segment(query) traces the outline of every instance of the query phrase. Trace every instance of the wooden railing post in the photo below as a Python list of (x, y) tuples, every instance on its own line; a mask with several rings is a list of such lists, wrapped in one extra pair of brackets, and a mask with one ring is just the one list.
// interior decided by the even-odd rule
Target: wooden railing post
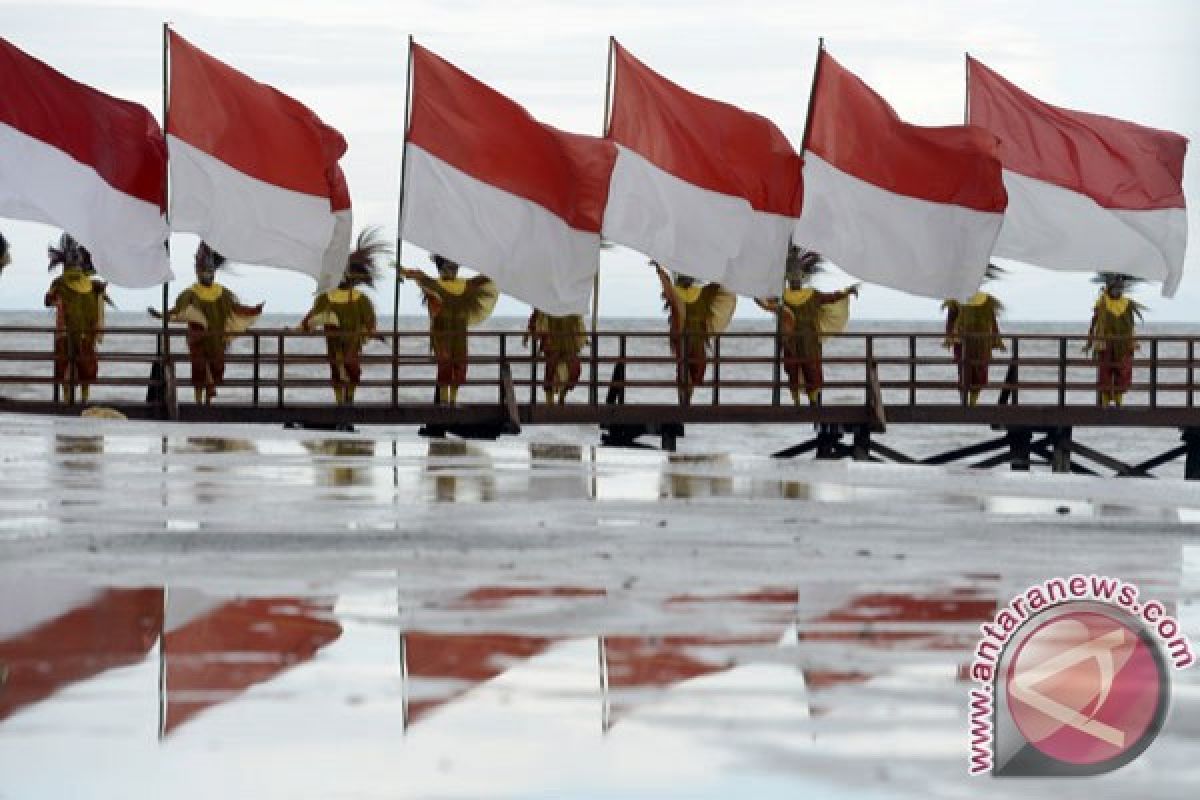
[(909, 344), (909, 373), (908, 377), (909, 385), (909, 396), (908, 403), (910, 407), (916, 405), (916, 353), (917, 349), (916, 344), (917, 339), (916, 335), (910, 334), (908, 338)]
[(1152, 409), (1157, 407), (1158, 360), (1158, 340), (1156, 336), (1150, 343), (1150, 373), (1149, 404)]
[[(781, 389), (782, 381), (781, 372), (783, 348), (781, 313), (777, 313), (775, 329), (773, 335), (774, 354), (772, 364), (772, 393), (771, 406), (779, 406), (781, 402)], [(780, 306), (778, 311), (782, 312), (783, 297), (779, 299)]]
[(1064, 336), (1059, 340), (1058, 369), (1058, 405), (1061, 407), (1066, 405), (1067, 358), (1068, 342), (1068, 337)]
[(1187, 379), (1186, 383), (1187, 391), (1187, 397), (1186, 404), (1189, 409), (1194, 406), (1194, 348), (1195, 340), (1189, 337), (1187, 344)]
[(283, 333), (277, 334), (277, 406), (281, 408), (284, 406), (285, 358), (285, 338)]
[(257, 332), (251, 331), (252, 335), (253, 360), (252, 371), (252, 404), (256, 409), (260, 404), (260, 359), (261, 355), (260, 336)]
[(598, 405), (599, 401), (599, 396), (598, 392), (599, 384), (599, 334), (594, 328), (591, 332), (591, 343), (589, 387), (589, 404), (593, 406)]
[(1019, 405), (1020, 359), (1020, 340), (1019, 336), (1013, 335), (1011, 339), (1012, 349), (1011, 371), (1012, 373), (1011, 401), (1013, 405)]
[[(874, 366), (874, 335), (867, 332), (864, 336), (865, 359), (864, 362), (864, 386), (868, 403), (870, 402), (870, 398), (871, 388), (870, 383), (872, 370)], [(878, 380), (877, 374), (875, 379)]]
[(529, 377), (528, 381), (529, 395), (529, 404), (531, 407), (536, 405), (537, 393), (537, 360), (538, 340), (534, 331), (529, 332)]
[(498, 402), (502, 403), (505, 401), (504, 390), (505, 392), (503, 370), (508, 369), (507, 354), (507, 335), (503, 332), (499, 332), (499, 338), (498, 355), (499, 361), (497, 375), (498, 397)]
[(721, 361), (721, 334), (717, 333), (714, 337), (713, 352), (712, 404), (714, 406), (719, 405), (719, 398), (721, 377), (720, 373)]

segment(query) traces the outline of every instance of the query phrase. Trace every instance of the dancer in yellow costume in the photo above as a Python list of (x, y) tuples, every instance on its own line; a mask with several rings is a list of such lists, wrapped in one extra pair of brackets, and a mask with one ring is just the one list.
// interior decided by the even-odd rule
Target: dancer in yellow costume
[(62, 385), (64, 402), (75, 402), (74, 386), (80, 386), (79, 401), (88, 403), (90, 387), (98, 375), (97, 347), (103, 340), (105, 305), (113, 305), (106, 292), (107, 284), (94, 278), (95, 271), (90, 253), (67, 233), (62, 233), (57, 247), (48, 248), (49, 270), (62, 265), (63, 273), (53, 281), (44, 298), (44, 305), (56, 309), (56, 322), (54, 370), (55, 382)]
[(1120, 407), (1132, 381), (1134, 352), (1138, 349), (1134, 338), (1136, 323), (1142, 320), (1144, 305), (1125, 295), (1125, 291), (1140, 282), (1140, 278), (1118, 273), (1100, 273), (1093, 279), (1104, 287), (1095, 303), (1084, 351), (1093, 353), (1097, 366), (1097, 385), (1100, 406), (1112, 404)]
[(528, 343), (532, 337), (534, 349), (541, 351), (545, 361), (545, 370), (543, 384), (547, 404), (564, 404), (567, 394), (577, 385), (581, 371), (580, 353), (587, 343), (587, 337), (582, 316), (577, 314), (560, 316), (550, 315), (535, 309), (529, 318), (523, 343)]
[[(967, 406), (976, 406), (982, 389), (987, 384), (992, 351), (1006, 349), (999, 333), (998, 318), (1004, 307), (997, 298), (986, 292), (978, 291), (964, 303), (949, 298), (942, 303), (947, 314), (943, 346), (952, 348), (958, 370), (960, 391)], [(998, 279), (1004, 272), (1000, 267), (989, 263), (985, 271), (985, 281)]]
[(680, 404), (689, 405), (696, 386), (702, 384), (706, 373), (712, 337), (726, 331), (736, 307), (736, 296), (717, 283), (697, 284), (692, 276), (676, 272), (673, 279), (661, 265), (651, 260), (660, 280), (665, 309), (669, 318), (671, 350), (676, 359), (678, 388)]
[[(242, 305), (234, 293), (215, 281), (216, 272), (226, 264), (226, 258), (201, 241), (193, 261), (198, 282), (180, 293), (167, 315), (170, 321), (187, 323), (187, 342), (191, 364), (191, 379), (196, 403), (210, 404), (217, 394), (217, 387), (224, 382), (225, 354), (233, 337), (247, 329), (262, 313), (263, 305), (249, 306)], [(159, 320), (163, 314), (150, 307), (148, 313)]]
[(789, 249), (786, 270), (786, 288), (782, 298), (756, 298), (759, 307), (778, 315), (783, 338), (783, 364), (788, 377), (789, 389), (795, 404), (800, 405), (801, 383), (810, 405), (819, 405), (823, 386), (823, 341), (829, 334), (842, 332), (847, 325), (849, 313), (849, 297), (858, 295), (858, 284), (836, 292), (820, 292), (808, 285), (823, 269), (823, 260), (819, 253), (793, 245)]
[(368, 228), (360, 232), (355, 248), (348, 256), (343, 276), (337, 287), (318, 295), (312, 308), (300, 323), (305, 332), (320, 328), (326, 333), (326, 348), (335, 400), (340, 405), (353, 403), (356, 389), (360, 382), (362, 373), (361, 353), (366, 341), (376, 335), (376, 312), (370, 299), (356, 287), (363, 286), (373, 288), (381, 270), (378, 260), (391, 253), (391, 245), (381, 236), (378, 228)]
[(437, 364), (437, 382), (438, 403), (456, 406), (459, 387), (466, 381), (469, 356), (467, 329), (481, 323), (489, 317), (498, 299), (498, 290), (493, 281), (482, 275), (467, 279), (458, 278), (459, 264), (436, 254), (431, 257), (439, 276), (435, 279), (416, 269), (403, 269), (404, 276), (417, 282), (423, 293), (423, 299), (430, 317), (431, 344)]

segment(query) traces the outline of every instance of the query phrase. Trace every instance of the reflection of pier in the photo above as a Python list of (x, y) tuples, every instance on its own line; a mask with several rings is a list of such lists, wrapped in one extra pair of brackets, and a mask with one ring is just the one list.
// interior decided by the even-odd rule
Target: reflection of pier
[[(322, 335), (262, 328), (247, 332), (228, 356), (228, 377), (217, 402), (210, 406), (181, 402), (176, 371), (189, 369), (179, 332), (144, 328), (110, 328), (94, 398), (133, 417), (225, 422), (291, 423), (304, 425), (407, 424), (489, 438), (516, 431), (523, 425), (588, 424), (604, 427), (607, 441), (628, 443), (645, 433), (660, 435), (669, 450), (685, 424), (817, 425), (815, 436), (778, 454), (938, 464), (980, 458), (973, 466), (1009, 465), (1020, 470), (1041, 459), (1057, 471), (1149, 476), (1151, 470), (1184, 456), (1186, 477), (1200, 479), (1200, 412), (1197, 408), (1197, 335), (1139, 336), (1133, 382), (1123, 407), (1098, 407), (1093, 361), (1082, 354), (1083, 335), (1016, 334), (1004, 336), (1008, 360), (995, 362), (983, 405), (965, 407), (953, 361), (937, 333), (848, 333), (831, 338), (826, 347), (824, 405), (796, 407), (790, 404), (777, 336), (771, 331), (726, 333), (713, 339), (709, 370), (692, 403), (681, 406), (676, 397), (675, 362), (664, 331), (609, 331), (592, 333), (579, 386), (562, 406), (540, 401), (538, 378), (546, 367), (540, 354), (521, 348), (521, 331), (471, 332), (471, 376), (463, 391), (464, 404), (452, 407), (426, 402), (434, 393), (434, 366), (423, 330), (383, 333), (384, 343), (364, 352), (364, 376), (355, 406), (335, 406), (326, 378)], [(59, 389), (51, 376), (51, 347), (36, 351), (0, 349), (0, 384), (45, 390), (46, 399), (0, 400), (6, 412), (77, 413), (78, 409), (57, 402)], [(976, 425), (997, 431), (992, 439), (921, 459), (913, 458), (877, 440), (891, 425)], [(1180, 445), (1135, 464), (1075, 440), (1073, 430), (1078, 427), (1180, 429)], [(11, 341), (11, 334), (50, 342), (52, 328), (12, 327), (0, 329), (0, 341)], [(146, 388), (144, 401), (116, 400), (122, 391)]]

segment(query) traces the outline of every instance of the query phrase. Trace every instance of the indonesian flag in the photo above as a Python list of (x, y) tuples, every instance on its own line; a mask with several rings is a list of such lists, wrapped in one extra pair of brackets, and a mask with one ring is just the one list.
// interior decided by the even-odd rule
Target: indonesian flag
[(613, 40), (615, 67), (610, 135), (618, 150), (604, 222), (605, 236), (644, 253), (665, 266), (703, 280), (716, 281), (740, 294), (761, 296), (780, 292), (789, 241), (802, 201), (801, 159), (781, 132), (769, 119), (687, 91), (653, 71)]
[(610, 143), (597, 137), (566, 133), (537, 121), (519, 105), (419, 45), (412, 44), (412, 109), (405, 152), (406, 170), (402, 223), (404, 239), (491, 277), (500, 289), (553, 316), (585, 312), (599, 258), (601, 223), (615, 154)]
[(292, 269), (316, 278), (320, 287), (332, 286), (344, 271), (351, 235), (351, 203), (339, 160), (348, 147), (342, 136), (299, 102), (205, 54), (172, 31), (169, 35), (170, 87), (167, 125), (171, 182), (171, 229), (196, 233), (218, 252), (239, 262)]
[(970, 121), (987, 129), (1000, 138), (1000, 155), (1010, 202), (995, 254), (1050, 268), (1063, 270), (1121, 272), (1163, 282), (1163, 295), (1173, 296), (1181, 279), (1187, 232), (1182, 176), (1187, 139), (1177, 134), (1095, 114), (1063, 109), (1039, 101), (974, 59), (968, 58), (968, 105)]
[(995, 136), (975, 126), (920, 127), (903, 122), (885, 100), (821, 49), (818, 59), (805, 152), (804, 178), (806, 189), (804, 212), (795, 230), (796, 243), (819, 251), (845, 271), (863, 279), (921, 296), (966, 298), (980, 285), (1003, 219), (1006, 200)]
[(66, 231), (89, 250), (98, 271), (115, 284), (133, 288), (147, 287), (172, 279), (165, 243), (169, 235), (163, 214), (167, 149), (158, 123), (146, 108), (108, 95), (73, 80), (0, 38), (0, 215), (54, 225)]

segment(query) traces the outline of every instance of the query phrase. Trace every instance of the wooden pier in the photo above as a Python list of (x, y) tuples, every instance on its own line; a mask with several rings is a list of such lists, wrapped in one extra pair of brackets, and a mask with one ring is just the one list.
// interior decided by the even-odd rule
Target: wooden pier
[[(491, 437), (518, 432), (522, 425), (598, 425), (605, 443), (630, 445), (645, 435), (657, 436), (668, 450), (689, 425), (769, 424), (796, 431), (799, 443), (774, 455), (940, 464), (963, 461), (980, 468), (1008, 464), (1015, 470), (1046, 462), (1054, 471), (1141, 476), (1182, 457), (1186, 478), (1200, 480), (1200, 419), (1197, 351), (1200, 335), (1139, 336), (1133, 382), (1122, 407), (1099, 407), (1093, 360), (1082, 352), (1085, 335), (1007, 334), (991, 365), (990, 380), (977, 407), (965, 406), (955, 366), (939, 332), (859, 332), (836, 335), (826, 342), (824, 401), (819, 406), (793, 405), (779, 358), (780, 341), (772, 331), (726, 333), (714, 338), (707, 376), (687, 405), (678, 401), (676, 365), (664, 330), (600, 331), (590, 335), (579, 384), (563, 405), (546, 405), (540, 392), (545, 360), (522, 342), (524, 331), (470, 332), (471, 368), (460, 406), (434, 404), (434, 366), (426, 331), (385, 332), (363, 352), (363, 377), (354, 406), (335, 405), (329, 385), (323, 334), (286, 329), (253, 329), (239, 336), (227, 358), (226, 379), (213, 405), (193, 403), (183, 329), (108, 328), (89, 402), (117, 409), (130, 418), (206, 422), (267, 423), (329, 428), (362, 425), (420, 425), (425, 433)], [(82, 407), (68, 402), (53, 378), (53, 327), (0, 326), (0, 412), (78, 415)], [(1136, 464), (1075, 440), (1076, 428), (1177, 429), (1180, 445)], [(890, 425), (975, 425), (987, 434), (979, 443), (923, 458), (910, 457), (880, 440)]]

